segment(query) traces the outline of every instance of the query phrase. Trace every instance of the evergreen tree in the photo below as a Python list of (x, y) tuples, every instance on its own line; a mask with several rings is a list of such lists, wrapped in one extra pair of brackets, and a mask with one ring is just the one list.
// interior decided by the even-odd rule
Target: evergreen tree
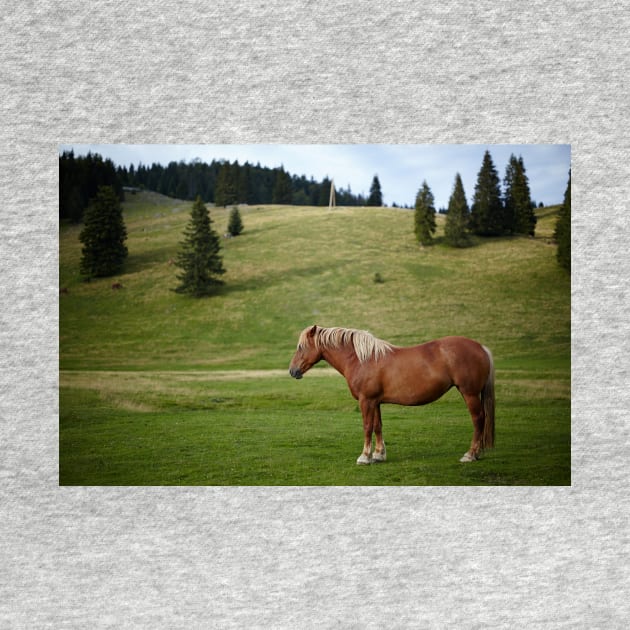
[(303, 206), (310, 205), (310, 200), (308, 196), (304, 190), (300, 190), (293, 194), (293, 205), (299, 205)]
[(280, 169), (276, 170), (276, 175), (272, 193), (272, 203), (277, 204), (291, 204), (293, 195), (292, 191), (291, 178), (281, 165)]
[(223, 282), (217, 277), (225, 273), (220, 254), (220, 241), (218, 236), (212, 228), (212, 223), (208, 210), (199, 196), (198, 196), (192, 206), (191, 219), (184, 232), (185, 239), (177, 256), (175, 263), (183, 272), (176, 277), (181, 283), (174, 291), (189, 294), (195, 297), (201, 297), (211, 295)]
[(490, 153), (486, 150), (478, 176), (471, 208), (471, 229), (476, 234), (490, 236), (495, 236), (503, 233), (505, 223), (500, 188), (500, 181), (492, 160)]
[(510, 159), (507, 165), (503, 182), (504, 192), (503, 202), (504, 206), (503, 216), (504, 220), (504, 229), (505, 233), (510, 234), (514, 233), (515, 229), (515, 200), (512, 194), (512, 190), (514, 186), (516, 175), (517, 162), (514, 155), (511, 155)]
[(215, 205), (226, 207), (231, 204), (237, 203), (238, 185), (238, 162), (233, 166), (227, 161), (222, 163), (218, 173), (214, 197)]
[(468, 227), (470, 219), (470, 214), (461, 178), (458, 172), (456, 175), (453, 191), (449, 199), (448, 210), (445, 226), (445, 239), (448, 244), (454, 247), (464, 247), (470, 244), (470, 240), (468, 232)]
[(251, 182), (251, 167), (247, 161), (240, 169), (238, 179), (237, 196), (239, 203), (251, 203), (253, 200), (253, 192)]
[(317, 187), (318, 189), (317, 203), (313, 205), (323, 206), (327, 206), (329, 205), (331, 185), (332, 183), (330, 179), (326, 176), (323, 180), (321, 185)]
[(375, 175), (372, 181), (369, 196), (366, 203), (367, 206), (377, 206), (379, 207), (383, 205), (383, 199), (382, 195), (380, 182), (377, 175)]
[(434, 197), (426, 181), (423, 181), (422, 187), (417, 194), (415, 204), (415, 232), (417, 240), (423, 245), (428, 245), (432, 243), (432, 236), (436, 230), (436, 221), (435, 217), (436, 211), (434, 205)]
[(168, 196), (174, 198), (176, 197), (176, 193), (178, 182), (178, 177), (177, 162), (171, 161), (167, 166), (165, 171), (163, 180), (164, 184), (164, 189), (162, 193)]
[(511, 233), (534, 235), (537, 220), (535, 215), (525, 168), (522, 157), (517, 158), (512, 154), (506, 169), (506, 175), (504, 181), (504, 231)]
[(59, 205), (60, 219), (69, 219), (73, 222), (80, 222), (90, 200), (95, 198), (100, 186), (112, 186), (120, 201), (123, 199), (123, 179), (111, 160), (104, 160), (100, 155), (88, 153), (87, 156), (75, 157), (71, 151), (62, 153), (59, 157)]
[(558, 262), (562, 267), (570, 272), (571, 268), (571, 174), (569, 171), (569, 178), (562, 205), (559, 214), (554, 234), (554, 238), (558, 245), (557, 254), (557, 258)]
[(117, 194), (111, 186), (103, 186), (98, 188), (96, 196), (88, 206), (84, 214), (84, 226), (80, 234), (79, 238), (83, 245), (80, 266), (80, 272), (89, 278), (94, 277), (105, 277), (113, 275), (121, 270), (128, 253), (127, 247), (124, 245), (127, 235), (122, 213), (122, 208)]
[(174, 198), (184, 200), (189, 199), (188, 192), (189, 194), (189, 187), (186, 181), (182, 179), (180, 179), (175, 190)]
[(78, 186), (73, 186), (66, 200), (65, 215), (69, 218), (71, 222), (76, 223), (80, 222), (84, 211), (82, 206), (80, 190)]
[(240, 213), (238, 207), (234, 206), (231, 211), (229, 219), (228, 227), (228, 231), (230, 235), (235, 236), (233, 237), (240, 235), (243, 230), (243, 225)]

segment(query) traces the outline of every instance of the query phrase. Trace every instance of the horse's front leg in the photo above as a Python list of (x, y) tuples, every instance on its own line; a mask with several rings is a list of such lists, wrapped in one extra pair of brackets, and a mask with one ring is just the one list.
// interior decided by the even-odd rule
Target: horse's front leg
[(374, 401), (364, 398), (360, 398), (359, 402), (363, 420), (364, 440), (364, 445), (362, 453), (357, 460), (357, 464), (372, 464), (372, 437), (378, 405)]
[(386, 449), (382, 434), (382, 425), (380, 405), (377, 405), (375, 410), (373, 428), (375, 439), (375, 448), (372, 454), (372, 462), (377, 463), (386, 461)]

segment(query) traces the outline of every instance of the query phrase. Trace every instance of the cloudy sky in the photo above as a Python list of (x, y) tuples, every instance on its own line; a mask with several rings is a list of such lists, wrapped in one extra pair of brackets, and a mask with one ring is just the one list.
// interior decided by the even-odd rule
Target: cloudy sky
[(72, 148), (77, 156), (88, 152), (97, 153), (121, 166), (158, 163), (165, 165), (172, 161), (191, 161), (197, 158), (208, 163), (215, 159), (238, 160), (241, 164), (246, 161), (272, 168), (282, 166), (292, 174), (321, 181), (326, 176), (333, 179), (337, 187), (351, 187), (353, 193), (368, 194), (374, 174), (379, 176), (385, 204), (413, 205), (417, 191), (425, 179), (433, 193), (437, 208), (447, 206), (456, 173), (461, 175), (467, 197), (471, 200), (485, 150), (489, 149), (501, 181), (511, 154), (522, 156), (529, 180), (532, 200), (548, 205), (562, 202), (567, 183), (570, 166), (570, 145), (462, 145), (288, 145), (176, 145), (64, 144), (59, 147), (60, 152)]

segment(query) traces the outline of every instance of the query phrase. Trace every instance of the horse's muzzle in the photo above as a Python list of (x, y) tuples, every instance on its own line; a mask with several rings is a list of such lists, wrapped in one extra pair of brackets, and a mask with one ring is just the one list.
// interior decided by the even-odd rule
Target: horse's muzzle
[(299, 368), (290, 368), (289, 372), (292, 377), (298, 380), (302, 378), (303, 374)]

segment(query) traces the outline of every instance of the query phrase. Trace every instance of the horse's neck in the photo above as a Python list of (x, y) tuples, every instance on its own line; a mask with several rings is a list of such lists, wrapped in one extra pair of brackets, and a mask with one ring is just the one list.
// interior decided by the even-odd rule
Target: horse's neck
[(344, 376), (346, 376), (348, 371), (354, 363), (358, 362), (358, 359), (352, 346), (345, 346), (347, 347), (331, 348), (325, 349), (322, 354), (324, 360), (325, 360), (334, 368)]

